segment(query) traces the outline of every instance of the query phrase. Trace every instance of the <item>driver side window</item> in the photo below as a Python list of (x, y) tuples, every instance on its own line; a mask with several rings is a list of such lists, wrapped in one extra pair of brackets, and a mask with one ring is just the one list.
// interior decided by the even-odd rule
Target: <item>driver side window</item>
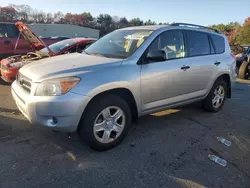
[(167, 31), (159, 35), (153, 42), (149, 48), (149, 51), (153, 51), (157, 50), (165, 52), (166, 60), (171, 59), (173, 59), (185, 57), (184, 41), (183, 37), (183, 33), (179, 30), (169, 30), (171, 31)]

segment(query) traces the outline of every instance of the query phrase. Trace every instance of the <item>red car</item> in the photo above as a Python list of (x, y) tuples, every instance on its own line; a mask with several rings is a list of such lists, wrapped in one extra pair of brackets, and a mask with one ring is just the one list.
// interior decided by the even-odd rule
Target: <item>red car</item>
[(96, 41), (96, 39), (88, 38), (77, 38), (67, 39), (53, 44), (49, 46), (45, 46), (47, 45), (38, 37), (33, 33), (32, 33), (30, 29), (24, 25), (22, 25), (22, 29), (20, 29), (20, 31), (26, 40), (34, 47), (45, 47), (40, 50), (33, 52), (29, 52), (25, 55), (18, 55), (9, 57), (5, 59), (1, 60), (1, 71), (2, 79), (6, 82), (13, 82), (15, 79), (19, 69), (26, 64), (34, 61), (37, 60), (50, 57), (69, 53), (80, 52), (89, 45)]
[[(22, 54), (23, 55), (29, 52), (41, 49), (41, 45), (36, 47), (32, 46), (26, 41), (24, 36), (19, 32), (19, 30), (23, 24), (22, 22), (12, 23), (0, 22), (0, 60), (8, 57), (14, 55), (18, 55)], [(62, 38), (44, 38), (43, 41), (48, 45), (50, 45), (54, 43), (62, 40)]]

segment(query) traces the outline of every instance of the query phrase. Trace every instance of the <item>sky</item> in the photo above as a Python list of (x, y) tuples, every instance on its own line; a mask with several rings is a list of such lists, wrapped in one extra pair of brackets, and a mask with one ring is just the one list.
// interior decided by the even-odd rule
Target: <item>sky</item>
[(73, 13), (90, 12), (94, 17), (102, 13), (107, 13), (112, 16), (125, 17), (128, 19), (138, 17), (144, 21), (150, 19), (157, 22), (181, 22), (205, 25), (209, 25), (223, 23), (228, 23), (232, 21), (236, 21), (243, 23), (245, 18), (250, 17), (250, 0), (177, 0), (106, 0), (33, 0), (5, 0), (0, 2), (0, 6), (5, 6), (9, 4), (25, 4), (29, 5), (33, 8), (47, 12), (55, 12), (60, 11), (64, 13), (68, 12)]

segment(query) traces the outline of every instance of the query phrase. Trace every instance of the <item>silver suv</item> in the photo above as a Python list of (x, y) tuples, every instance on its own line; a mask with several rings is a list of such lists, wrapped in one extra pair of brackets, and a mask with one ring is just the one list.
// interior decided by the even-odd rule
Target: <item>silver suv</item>
[(12, 93), (18, 107), (32, 124), (44, 126), (56, 130), (69, 132), (78, 131), (81, 138), (87, 142), (93, 149), (104, 150), (114, 147), (123, 139), (129, 128), (130, 122), (140, 116), (197, 101), (203, 101), (203, 106), (207, 111), (216, 112), (222, 108), (226, 98), (231, 98), (231, 85), (235, 79), (235, 59), (231, 55), (231, 51), (226, 37), (215, 30), (206, 27), (181, 23), (176, 23), (168, 26), (149, 26), (133, 27), (116, 30), (100, 39), (85, 50), (83, 54), (76, 53), (59, 56), (41, 60), (29, 64), (20, 69), (17, 79), (12, 85)]

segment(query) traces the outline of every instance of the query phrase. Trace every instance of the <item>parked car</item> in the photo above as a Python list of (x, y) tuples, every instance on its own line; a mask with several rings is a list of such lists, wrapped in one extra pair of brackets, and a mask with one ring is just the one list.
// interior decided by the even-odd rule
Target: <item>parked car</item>
[(237, 65), (239, 68), (239, 78), (244, 79), (248, 79), (250, 76), (250, 46), (248, 46), (242, 56), (236, 59), (237, 61)]
[[(21, 22), (12, 23), (0, 22), (0, 60), (6, 58), (10, 56), (22, 54), (22, 55), (32, 51), (38, 50), (44, 47), (42, 44), (40, 47), (41, 41), (42, 40), (36, 40), (31, 42), (31, 43), (27, 42), (27, 41), (23, 35), (20, 35), (20, 30), (22, 30), (22, 32), (27, 32), (31, 34), (35, 34), (29, 29), (30, 28)], [(52, 44), (61, 40), (63, 39), (59, 38), (55, 38), (55, 39), (48, 38), (43, 40), (44, 43), (48, 45)], [(38, 44), (36, 45), (33, 44)]]
[(53, 44), (38, 51), (33, 52), (29, 52), (25, 55), (20, 55), (12, 56), (2, 60), (0, 63), (1, 63), (1, 78), (6, 82), (12, 82), (15, 80), (18, 70), (23, 66), (29, 63), (31, 63), (40, 59), (48, 58), (48, 57), (60, 55), (70, 53), (79, 52), (81, 53), (84, 48), (89, 45), (96, 41), (96, 39), (86, 38), (76, 38), (72, 39), (67, 39)]
[(131, 121), (143, 115), (203, 100), (203, 107), (210, 112), (217, 112), (221, 110), (226, 99), (231, 97), (231, 85), (235, 80), (235, 58), (230, 54), (231, 50), (225, 36), (214, 29), (190, 24), (177, 23), (167, 26), (147, 26), (124, 28), (113, 32), (103, 37), (87, 48), (82, 54), (76, 53), (40, 60), (36, 63), (29, 64), (20, 69), (17, 79), (12, 85), (12, 95), (18, 107), (32, 124), (45, 126), (54, 130), (70, 132), (78, 131), (81, 138), (87, 142), (90, 147), (97, 150), (107, 150), (117, 145), (123, 139), (129, 128)]
[(73, 37), (63, 36), (58, 36), (44, 37), (40, 36), (38, 37), (44, 40), (45, 39), (52, 39), (63, 40), (72, 38)]

